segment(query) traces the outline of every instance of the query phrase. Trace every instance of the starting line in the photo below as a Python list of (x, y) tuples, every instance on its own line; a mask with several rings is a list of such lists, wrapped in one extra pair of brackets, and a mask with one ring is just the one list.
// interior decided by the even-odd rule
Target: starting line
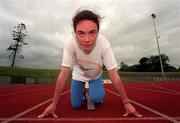
[[(116, 117), (112, 118), (113, 117), (109, 118), (17, 118), (12, 121), (142, 121), (146, 120), (150, 121), (159, 120), (163, 120), (168, 121), (168, 119), (161, 117), (143, 117), (139, 118), (135, 117)], [(170, 117), (177, 120), (180, 120), (180, 117)], [(0, 120), (6, 120), (10, 118), (8, 118), (0, 118)]]

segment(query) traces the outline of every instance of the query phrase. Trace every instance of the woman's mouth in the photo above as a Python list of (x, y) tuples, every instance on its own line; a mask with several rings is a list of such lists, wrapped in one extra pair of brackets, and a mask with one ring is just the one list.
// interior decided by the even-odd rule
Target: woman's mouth
[(90, 45), (84, 45), (85, 46), (83, 47), (88, 49), (92, 46)]

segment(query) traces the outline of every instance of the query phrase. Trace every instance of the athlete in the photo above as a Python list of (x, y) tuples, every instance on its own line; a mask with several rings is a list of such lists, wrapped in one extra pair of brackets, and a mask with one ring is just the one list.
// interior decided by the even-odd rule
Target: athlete
[(125, 92), (123, 84), (117, 71), (117, 64), (110, 44), (106, 38), (99, 34), (100, 24), (101, 19), (99, 15), (92, 11), (88, 10), (83, 10), (76, 13), (72, 20), (73, 24), (74, 34), (70, 40), (66, 42), (63, 53), (63, 57), (61, 71), (58, 76), (55, 89), (54, 96), (52, 103), (45, 109), (43, 113), (37, 117), (42, 118), (50, 114), (55, 118), (58, 117), (55, 112), (58, 102), (60, 96), (66, 82), (67, 81), (72, 70), (71, 93), (71, 104), (74, 109), (78, 109), (82, 106), (83, 102), (83, 91), (85, 83), (89, 83), (89, 92), (90, 100), (95, 103), (100, 103), (104, 100), (105, 92), (103, 85), (102, 78), (102, 68), (104, 64), (107, 70), (108, 70), (108, 74), (110, 79), (120, 95), (126, 112), (123, 116), (127, 116), (131, 113), (137, 117), (142, 117), (142, 115), (138, 113), (134, 107), (129, 100)]

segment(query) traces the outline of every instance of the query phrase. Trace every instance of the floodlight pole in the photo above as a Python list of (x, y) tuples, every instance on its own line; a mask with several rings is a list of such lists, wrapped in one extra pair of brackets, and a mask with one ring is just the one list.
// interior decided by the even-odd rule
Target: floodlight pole
[(156, 26), (155, 25), (155, 21), (156, 15), (154, 13), (150, 16), (152, 16), (154, 27), (155, 35), (157, 43), (159, 56), (160, 63), (162, 75), (165, 80), (165, 78), (164, 71), (162, 62), (161, 55), (160, 48), (158, 40), (158, 39), (161, 37), (157, 35)]

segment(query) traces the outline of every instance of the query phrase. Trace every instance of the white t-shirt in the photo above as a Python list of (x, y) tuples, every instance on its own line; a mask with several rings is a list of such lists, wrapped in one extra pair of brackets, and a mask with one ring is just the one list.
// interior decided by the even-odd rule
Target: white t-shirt
[(109, 42), (101, 35), (99, 34), (97, 38), (96, 43), (93, 49), (90, 54), (85, 54), (80, 48), (77, 42), (75, 37), (73, 37), (67, 42), (66, 43), (64, 48), (63, 55), (62, 66), (73, 68), (72, 79), (85, 82), (89, 82), (88, 81), (97, 79), (102, 73), (102, 69), (103, 65), (103, 63), (108, 71), (117, 67), (117, 64), (111, 47)]

